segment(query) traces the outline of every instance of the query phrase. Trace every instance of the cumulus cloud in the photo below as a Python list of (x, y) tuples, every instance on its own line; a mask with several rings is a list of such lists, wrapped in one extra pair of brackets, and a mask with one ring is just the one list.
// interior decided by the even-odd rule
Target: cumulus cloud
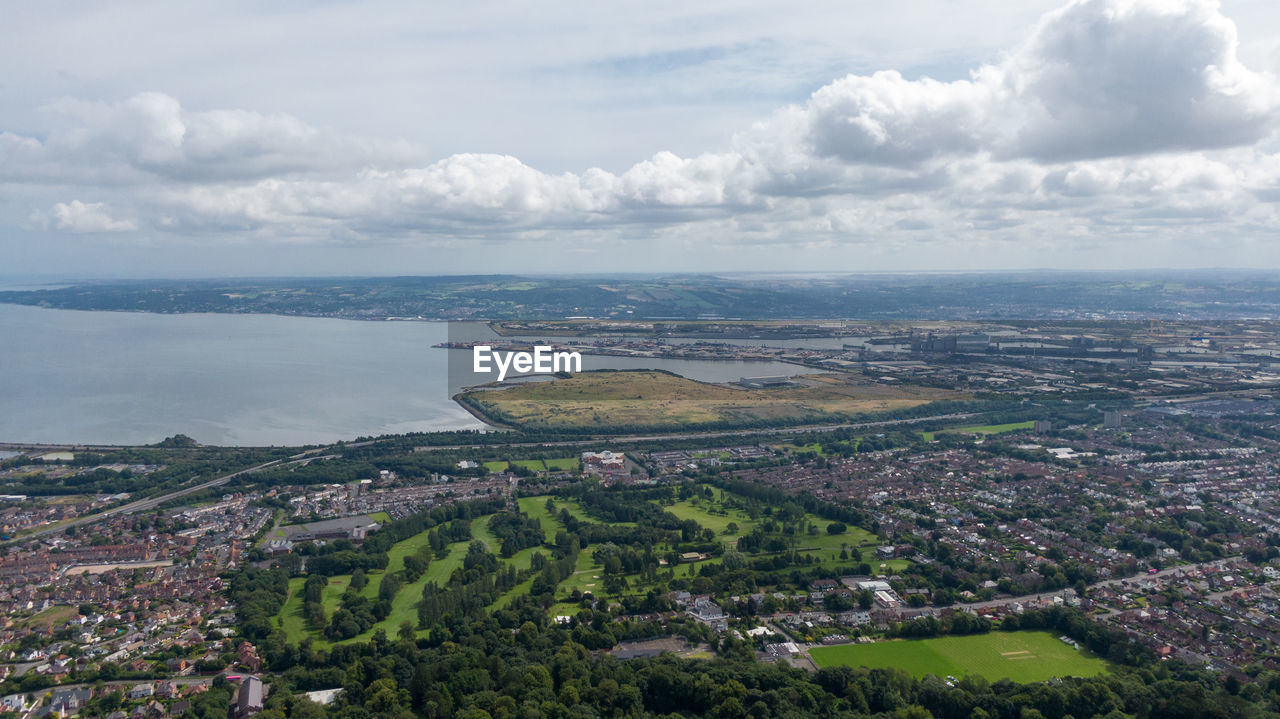
[(136, 221), (129, 219), (120, 219), (113, 216), (109, 207), (104, 203), (85, 203), (77, 200), (66, 203), (57, 203), (52, 207), (51, 217), (40, 216), (36, 219), (51, 224), (59, 230), (80, 233), (130, 232), (139, 229)]
[(176, 98), (157, 92), (144, 92), (116, 104), (62, 99), (45, 107), (52, 119), (50, 132), (43, 139), (0, 131), (0, 181), (97, 183), (194, 182), (242, 181), (260, 178), (331, 172), (349, 172), (369, 166), (406, 166), (425, 158), (425, 152), (407, 142), (351, 138), (329, 130), (312, 127), (285, 113), (265, 114), (241, 110), (192, 111), (184, 109)]
[(1280, 187), (1280, 162), (1265, 150), (1280, 104), (1275, 78), (1246, 68), (1238, 59), (1235, 27), (1211, 0), (1075, 0), (1046, 16), (998, 62), (976, 68), (963, 80), (910, 79), (895, 70), (843, 77), (738, 134), (728, 149), (687, 157), (662, 151), (621, 172), (544, 173), (507, 154), (456, 154), (427, 163), (418, 148), (402, 143), (355, 139), (307, 125), (292, 116), (233, 110), (189, 111), (170, 95), (146, 92), (114, 105), (63, 100), (49, 107), (59, 123), (43, 138), (0, 132), (0, 181), (84, 185), (125, 182), (149, 188), (128, 198), (139, 220), (114, 219), (103, 202), (57, 204), (56, 227), (76, 231), (130, 231), (141, 225), (159, 232), (252, 232), (289, 239), (437, 235), (545, 237), (548, 231), (608, 231), (644, 225), (649, 232), (721, 233), (749, 242), (830, 236), (853, 240), (924, 235), (1005, 237), (1049, 231), (1068, 236), (1199, 219), (1227, 222), (1231, 212), (1260, 227), (1276, 220), (1258, 204)]
[(1280, 100), (1273, 78), (1249, 70), (1238, 60), (1236, 28), (1209, 0), (1076, 0), (1043, 18), (1030, 37), (1001, 62), (973, 70), (970, 79), (951, 82), (908, 80), (894, 70), (843, 78), (818, 90), (803, 108), (804, 139), (817, 155), (834, 157), (849, 163), (911, 165), (938, 158), (986, 152), (997, 158), (1024, 157), (1049, 162), (1253, 145), (1273, 131)]

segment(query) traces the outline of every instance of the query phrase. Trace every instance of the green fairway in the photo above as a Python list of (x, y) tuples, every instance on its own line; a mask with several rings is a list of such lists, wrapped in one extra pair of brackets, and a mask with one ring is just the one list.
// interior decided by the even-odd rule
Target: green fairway
[(1030, 429), (1034, 427), (1034, 421), (1026, 421), (1024, 422), (1010, 423), (994, 425), (984, 425), (945, 429), (935, 432), (923, 432), (922, 436), (927, 441), (932, 441), (937, 434), (954, 433), (981, 434), (993, 434)]
[(455, 570), (461, 566), (467, 549), (467, 542), (458, 542), (449, 546), (449, 553), (446, 558), (433, 560), (424, 574), (414, 583), (404, 586), (392, 601), (392, 610), (385, 620), (374, 625), (370, 632), (356, 637), (355, 641), (365, 641), (378, 629), (384, 629), (389, 636), (395, 637), (402, 622), (408, 621), (416, 627), (418, 622), (417, 605), (422, 597), (423, 588), (431, 581), (443, 586)]
[(557, 592), (557, 596), (570, 593), (575, 589), (585, 592), (595, 592), (603, 590), (603, 570), (595, 565), (591, 549), (587, 548), (581, 551), (578, 556), (574, 574), (560, 583)]
[[(417, 604), (427, 583), (433, 581), (443, 586), (455, 569), (461, 566), (469, 541), (451, 543), (448, 556), (443, 559), (433, 559), (425, 573), (416, 581), (403, 587), (393, 600), (391, 614), (366, 632), (346, 641), (366, 641), (380, 628), (390, 636), (395, 636), (402, 622), (407, 621), (417, 626)], [(302, 612), (302, 588), (306, 578), (292, 578), (290, 582), (290, 595), (277, 618), (291, 642), (298, 642), (307, 637), (311, 638), (315, 646), (323, 648), (331, 645), (321, 634), (308, 628)], [(401, 571), (404, 567), (404, 558), (428, 543), (428, 532), (422, 532), (394, 545), (389, 551), (388, 571)], [(350, 583), (350, 574), (331, 578), (322, 595), (322, 603), (328, 617), (340, 606), (341, 597)], [(496, 552), (498, 542), (487, 529), (489, 515), (472, 519), (473, 536), (489, 543)], [(376, 599), (379, 586), (385, 571), (368, 571), (368, 583), (359, 594), (370, 599)]]
[(1076, 650), (1049, 632), (995, 632), (979, 635), (953, 636), (922, 640), (907, 640), (819, 647), (810, 650), (810, 656), (819, 667), (838, 666), (865, 666), (873, 668), (900, 668), (915, 676), (927, 675), (954, 676), (977, 675), (992, 681), (1007, 678), (1017, 682), (1036, 682), (1063, 676), (1092, 677), (1108, 671), (1106, 662), (1081, 650)]
[[(599, 523), (603, 521), (590, 516), (575, 498), (553, 497), (556, 516), (562, 510), (567, 510), (570, 515), (582, 522), (591, 523)], [(550, 516), (545, 510), (545, 504), (548, 496), (543, 495), (535, 497), (526, 497), (519, 500), (520, 509), (532, 517), (544, 520)], [(562, 528), (557, 521), (553, 525), (543, 521), (544, 531), (548, 532), (548, 539), (554, 539), (555, 532)], [(634, 524), (630, 522), (612, 523), (621, 526), (630, 526)]]
[[(560, 528), (558, 523), (546, 509), (546, 503), (549, 498), (548, 496), (537, 496), (533, 497), (523, 497), (518, 500), (519, 509), (530, 517), (539, 521), (545, 533), (552, 533)], [(565, 500), (556, 499), (556, 512), (565, 504)]]
[(471, 523), (471, 533), (473, 538), (482, 542), (495, 556), (499, 555), (501, 542), (497, 537), (493, 534), (488, 525), (488, 520), (493, 515), (487, 515), (473, 519)]
[[(280, 623), (291, 641), (299, 641), (303, 638), (309, 636), (314, 640), (320, 637), (320, 633), (311, 631), (307, 626), (303, 611), (303, 586), (306, 580), (305, 576), (290, 579), (289, 586), (290, 594), (279, 615)], [(322, 591), (321, 603), (327, 616), (331, 615), (340, 605), (341, 598), (350, 583), (350, 575), (329, 578), (328, 583)]]
[[(701, 526), (712, 530), (718, 535), (723, 535), (729, 523), (735, 523), (739, 528), (737, 534), (747, 533), (756, 526), (756, 522), (752, 520), (744, 513), (738, 510), (721, 510), (704, 500), (685, 500), (671, 505), (662, 506), (664, 509), (682, 520), (693, 520)], [(736, 542), (736, 538), (726, 539), (731, 544)]]

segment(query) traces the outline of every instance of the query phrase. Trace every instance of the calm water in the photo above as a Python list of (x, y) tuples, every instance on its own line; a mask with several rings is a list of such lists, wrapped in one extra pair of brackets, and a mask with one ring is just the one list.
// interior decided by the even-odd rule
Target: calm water
[[(5, 339), (0, 355), (0, 442), (149, 443), (180, 432), (208, 444), (308, 444), (386, 433), (484, 427), (450, 398), (460, 387), (451, 385), (449, 366), (464, 366), (471, 361), (468, 351), (433, 349), (432, 345), (447, 340), (447, 324), (424, 322), (369, 322), (260, 315), (193, 314), (187, 315), (68, 311), (0, 304), (0, 336)], [(584, 356), (584, 369), (664, 369), (701, 381), (730, 381), (742, 376), (797, 374), (805, 370), (790, 364), (617, 358)], [(476, 325), (477, 339), (488, 335), (487, 327)]]

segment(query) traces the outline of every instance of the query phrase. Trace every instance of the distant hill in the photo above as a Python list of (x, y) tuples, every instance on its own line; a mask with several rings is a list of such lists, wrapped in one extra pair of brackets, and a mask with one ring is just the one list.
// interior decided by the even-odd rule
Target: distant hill
[(1115, 273), (1030, 272), (971, 274), (863, 275), (780, 275), (466, 276), (343, 278), (164, 280), (80, 284), (57, 289), (0, 292), (0, 302), (67, 309), (187, 313), (202, 312), (271, 314), (368, 319), (504, 320), (579, 317), (642, 319), (813, 319), (822, 318), (931, 320), (1172, 319), (1228, 319), (1274, 317), (1280, 314), (1280, 274), (1242, 271)]

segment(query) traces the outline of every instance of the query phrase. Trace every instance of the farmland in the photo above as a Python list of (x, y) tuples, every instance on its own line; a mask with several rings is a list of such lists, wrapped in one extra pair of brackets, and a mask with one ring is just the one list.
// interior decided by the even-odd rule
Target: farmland
[(1048, 632), (1025, 631), (1021, 632), (997, 632), (976, 635), (818, 647), (811, 650), (810, 655), (819, 667), (842, 666), (865, 666), (873, 668), (900, 668), (917, 677), (928, 675), (949, 676), (977, 675), (991, 681), (1007, 678), (1017, 682), (1039, 682), (1055, 677), (1073, 676), (1088, 677), (1107, 672), (1107, 662), (1067, 644)]

